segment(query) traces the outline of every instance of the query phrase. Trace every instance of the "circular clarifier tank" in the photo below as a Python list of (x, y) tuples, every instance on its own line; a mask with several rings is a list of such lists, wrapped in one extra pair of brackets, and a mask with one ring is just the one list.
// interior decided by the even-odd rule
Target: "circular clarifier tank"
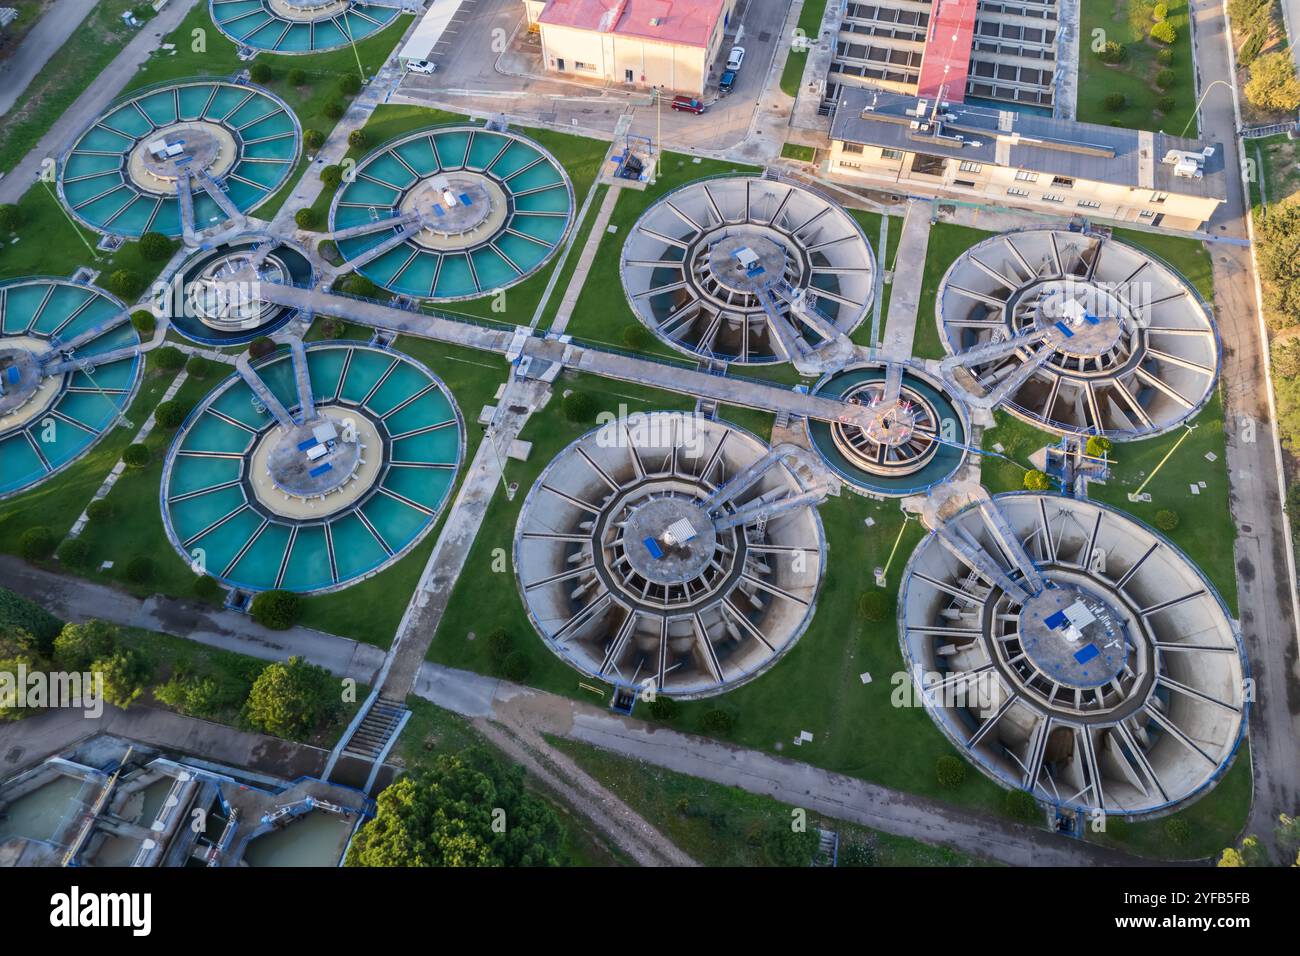
[[(186, 338), (205, 345), (228, 346), (246, 343), (259, 336), (272, 334), (296, 315), (296, 310), (264, 301), (257, 294), (260, 283), (310, 285), (313, 278), (313, 269), (305, 253), (291, 243), (263, 236), (248, 236), (197, 253), (183, 264), (173, 280), (168, 311), (172, 316), (172, 327)], [(257, 273), (256, 282), (246, 279), (250, 267)]]
[(0, 498), (29, 488), (76, 460), (120, 421), (138, 386), (143, 361), (138, 352), (140, 342), (122, 302), (90, 285), (51, 279), (19, 279), (0, 285), (0, 489)]
[(874, 296), (875, 262), (871, 247), (856, 221), (834, 202), (806, 187), (775, 179), (741, 176), (706, 179), (681, 187), (651, 206), (631, 230), (623, 249), (621, 272), (629, 303), (641, 321), (665, 343), (690, 355), (743, 364), (764, 364), (790, 360), (800, 338), (814, 347), (826, 341), (832, 329), (846, 336), (863, 321)]
[(59, 191), (66, 206), (77, 219), (98, 232), (134, 238), (152, 230), (174, 238), (184, 235), (186, 219), (196, 232), (258, 207), (284, 183), (297, 162), (300, 134), (297, 118), (284, 102), (266, 90), (251, 85), (217, 80), (197, 80), (146, 89), (116, 102), (77, 139), (65, 155), (59, 173)]
[(329, 215), (334, 238), (348, 265), (391, 292), (422, 299), (451, 300), (473, 298), (512, 286), (543, 267), (564, 239), (573, 219), (573, 191), (564, 167), (539, 144), (516, 133), (470, 126), (453, 126), (419, 131), (384, 145), (362, 159), (353, 178), (337, 195)]
[(1209, 310), (1185, 279), (1151, 254), (1108, 236), (1048, 228), (1035, 228), (994, 236), (969, 249), (950, 266), (936, 297), (936, 318), (958, 382), (1033, 423), (1060, 433), (1103, 433), (1120, 440), (1161, 434), (1194, 416), (1211, 394), (1218, 370), (1219, 345)]
[(1246, 726), (1245, 659), (1237, 633), (1213, 587), (1183, 553), (1151, 529), (1097, 502), (1054, 495), (1012, 494), (975, 504), (946, 521), (916, 548), (905, 572), (899, 610), (902, 647), (925, 707), (954, 744), (1000, 784), (1031, 791), (1039, 800), (1085, 811), (1143, 815), (1171, 810), (1212, 786), (1233, 757)]
[(382, 29), (393, 21), (400, 12), (399, 6), (342, 0), (210, 0), (211, 18), (220, 31), (242, 47), (280, 54), (307, 54), (340, 48), (361, 40)]
[(164, 467), (162, 505), (168, 536), (183, 557), (229, 585), (255, 591), (278, 588), (302, 592), (333, 590), (375, 573), (403, 556), (431, 529), (449, 494), (464, 450), (463, 421), (449, 391), (432, 372), (407, 355), (357, 343), (329, 343), (278, 354), (227, 379), (204, 399), (173, 441)]
[(821, 523), (812, 504), (801, 500), (766, 516), (759, 513), (767, 503), (801, 496), (807, 488), (806, 470), (749, 434), (728, 424), (664, 411), (610, 423), (578, 439), (549, 463), (523, 504), (516, 533), (515, 566), (522, 597), (532, 621), (550, 649), (582, 673), (605, 681), (646, 682), (673, 696), (692, 697), (720, 693), (759, 674), (795, 643), (811, 618), (825, 556)]
[(896, 496), (918, 493), (949, 477), (963, 463), (968, 431), (964, 413), (935, 381), (912, 367), (897, 366), (892, 380), (887, 365), (863, 364), (825, 376), (813, 389), (814, 395), (860, 404), (873, 413), (866, 424), (809, 420), (810, 438), (827, 465), (854, 488), (870, 494)]

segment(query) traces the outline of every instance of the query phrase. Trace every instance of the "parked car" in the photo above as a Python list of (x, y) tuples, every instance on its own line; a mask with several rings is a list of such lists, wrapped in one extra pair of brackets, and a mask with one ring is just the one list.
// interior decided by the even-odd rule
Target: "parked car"
[(706, 108), (704, 102), (692, 97), (679, 95), (674, 98), (671, 103), (671, 109), (678, 111), (682, 111), (696, 114), (700, 114), (704, 113)]
[(411, 72), (429, 75), (434, 74), (437, 70), (437, 64), (426, 60), (413, 60), (408, 62), (407, 69)]
[(731, 50), (728, 56), (726, 67), (730, 71), (738, 71), (742, 65), (746, 52), (744, 47), (740, 46), (734, 46)]
[(725, 95), (730, 93), (734, 87), (736, 76), (736, 71), (729, 69), (722, 74), (719, 83), (719, 90), (721, 94)]

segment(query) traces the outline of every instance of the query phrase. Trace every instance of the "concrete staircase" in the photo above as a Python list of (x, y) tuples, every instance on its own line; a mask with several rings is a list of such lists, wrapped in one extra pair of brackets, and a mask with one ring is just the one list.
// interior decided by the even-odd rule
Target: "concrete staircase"
[(374, 701), (362, 721), (353, 732), (344, 745), (342, 754), (374, 762), (385, 754), (409, 714), (408, 710), (398, 701), (380, 696)]

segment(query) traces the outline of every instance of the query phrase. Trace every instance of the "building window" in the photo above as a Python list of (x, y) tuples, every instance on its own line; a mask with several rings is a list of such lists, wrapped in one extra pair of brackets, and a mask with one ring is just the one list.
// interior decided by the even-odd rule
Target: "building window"
[(959, 169), (963, 172), (978, 173), (982, 170), (982, 164), (971, 161), (962, 161), (959, 165)]
[(1022, 197), (1027, 197), (1030, 195), (1029, 191), (1019, 188), (1012, 187), (1007, 189), (1007, 193), (1009, 196)]
[(903, 151), (889, 148), (881, 148), (881, 154), (882, 158), (892, 160), (901, 160), (904, 155)]
[(1100, 207), (1101, 205), (1099, 201), (1091, 200), (1082, 200), (1077, 203), (1079, 207), (1095, 209)]
[(595, 65), (586, 63), (581, 61), (575, 61), (574, 65), (575, 69), (583, 71), (592, 72), (596, 71)]
[(1052, 186), (1064, 188), (1073, 188), (1074, 184), (1074, 179), (1068, 177), (1054, 176), (1052, 180)]
[(841, 151), (847, 154), (860, 155), (864, 153), (864, 148), (861, 144), (849, 143), (842, 143)]
[(1154, 193), (1150, 201), (1152, 203), (1164, 203), (1168, 198), (1168, 194), (1163, 192), (1157, 192), (1159, 193)]
[(634, 71), (631, 69), (625, 69), (625, 82), (629, 84), (634, 83)]
[(1064, 201), (1064, 197), (1058, 194), (1053, 194), (1049, 193), (1042, 196), (1043, 201), (1048, 202), (1060, 203)]
[(1153, 218), (1155, 214), (1150, 210), (1141, 210), (1140, 213), (1140, 217), (1145, 218)]
[(838, 164), (839, 168), (854, 169), (861, 169), (861, 164), (854, 162), (845, 161), (841, 160)]
[(1016, 173), (1016, 180), (1019, 181), (1032, 183), (1038, 181), (1038, 175), (1037, 173), (1021, 170)]

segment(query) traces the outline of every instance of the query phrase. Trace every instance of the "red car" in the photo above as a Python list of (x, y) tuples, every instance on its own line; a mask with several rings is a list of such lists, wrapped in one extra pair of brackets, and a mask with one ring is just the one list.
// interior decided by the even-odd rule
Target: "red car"
[(671, 108), (674, 110), (687, 112), (697, 114), (702, 114), (706, 108), (704, 103), (697, 99), (687, 96), (676, 96), (671, 103)]

